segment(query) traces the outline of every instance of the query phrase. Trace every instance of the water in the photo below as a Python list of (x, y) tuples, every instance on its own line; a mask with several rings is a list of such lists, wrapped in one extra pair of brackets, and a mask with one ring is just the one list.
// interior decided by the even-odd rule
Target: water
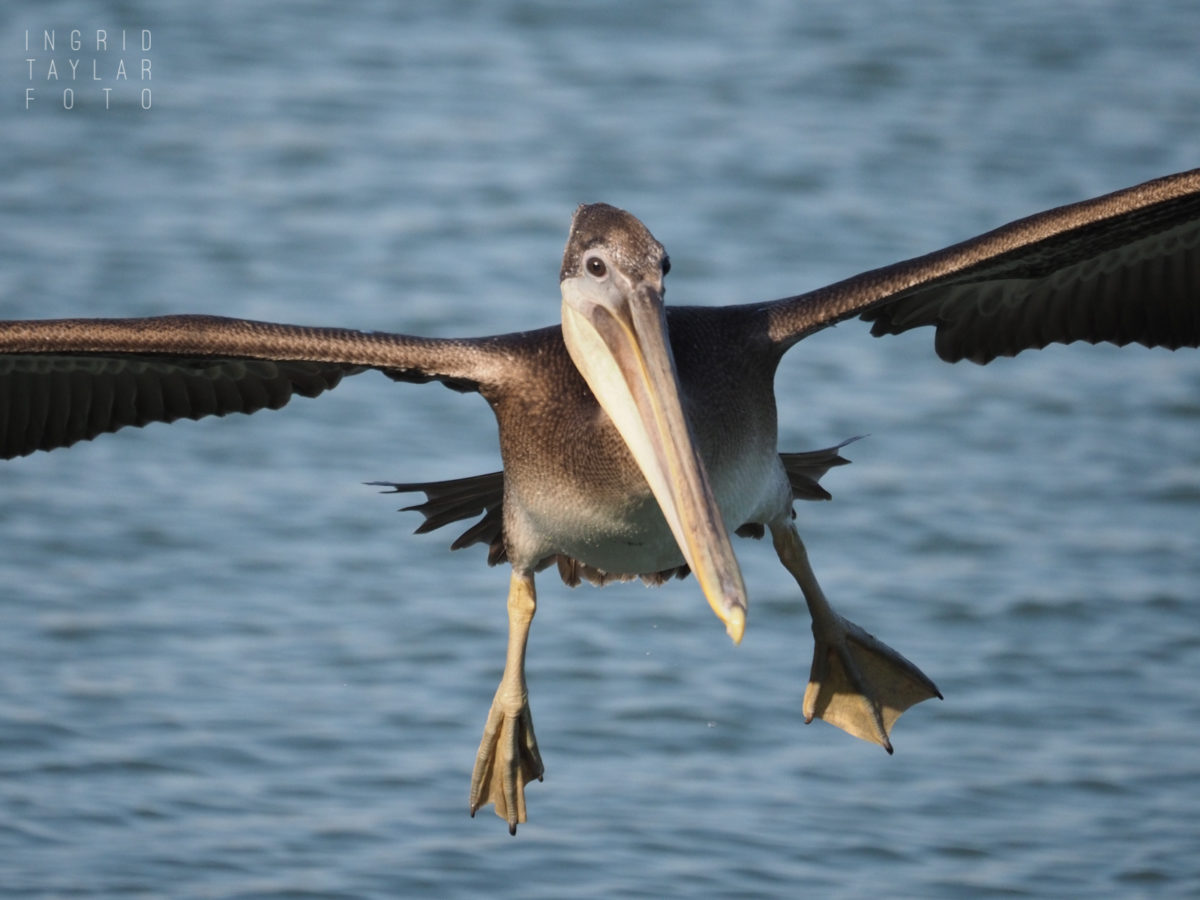
[[(947, 694), (900, 720), (894, 758), (798, 714), (812, 645), (797, 591), (765, 545), (738, 542), (753, 605), (745, 643), (733, 649), (692, 583), (568, 590), (544, 576), (529, 660), (530, 692), (548, 776), (528, 791), (531, 819), (514, 841), (490, 812), (465, 816), (470, 765), (503, 659), (506, 575), (473, 551), (446, 553), (451, 535), (409, 537), (418, 520), (360, 482), (464, 476), (497, 466), (494, 424), (479, 398), (362, 375), (323, 399), (252, 417), (153, 427), (0, 466), (0, 892), (5, 896), (381, 897), (386, 896), (1177, 896), (1200, 891), (1200, 693), (1200, 441), (1200, 355), (1066, 347), (982, 368), (940, 364), (925, 333), (875, 342), (851, 322), (803, 343), (778, 376), (784, 448), (807, 448), (870, 432), (827, 481), (836, 501), (799, 510), (817, 573), (839, 608), (917, 661)], [(532, 328), (557, 318), (557, 260), (574, 205), (603, 198), (641, 215), (672, 253), (669, 300), (718, 303), (778, 297), (941, 246), (1021, 215), (1196, 165), (1200, 133), (1199, 7), (1189, 3), (830, 4), (302, 4), (284, 11), (236, 1), (167, 6), (137, 1), (8, 3), (1, 12), (0, 313), (6, 317), (201, 312), (445, 335)], [(112, 109), (88, 82), (68, 112), (56, 84), (35, 73), (38, 101), (26, 112), (27, 62), (42, 29), (151, 33), (151, 110), (141, 110), (139, 86), (110, 80)]]

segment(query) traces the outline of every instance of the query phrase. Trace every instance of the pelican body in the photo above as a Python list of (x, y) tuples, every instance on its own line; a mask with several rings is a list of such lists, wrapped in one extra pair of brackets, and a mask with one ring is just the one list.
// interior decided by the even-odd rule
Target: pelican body
[[(525, 358), (532, 364), (514, 381), (536, 390), (485, 392), (499, 423), (504, 474), (506, 553), (513, 565), (536, 565), (562, 554), (612, 576), (651, 576), (676, 570), (686, 562), (656, 498), (626, 442), (571, 359), (558, 327), (522, 335), (522, 343), (535, 352)], [(702, 460), (723, 521), (736, 527), (791, 505), (790, 488), (777, 451), (773, 376), (776, 362), (751, 352), (753, 339), (721, 341), (728, 315), (720, 308), (675, 308), (666, 310), (670, 347), (680, 379), (690, 386), (681, 403), (687, 422), (704, 421), (704, 427), (694, 429), (694, 449)], [(556, 436), (556, 453), (537, 452), (549, 434)], [(737, 379), (739, 396), (729, 395), (725, 374)], [(715, 357), (699, 348), (718, 348)]]
[(470, 813), (491, 802), (512, 833), (526, 820), (525, 785), (543, 774), (524, 675), (525, 645), (536, 608), (535, 573), (554, 564), (567, 584), (642, 578), (652, 584), (691, 572), (735, 643), (742, 639), (747, 617), (746, 591), (729, 535), (770, 536), (780, 560), (796, 579), (810, 611), (815, 645), (803, 712), (891, 750), (890, 731), (899, 715), (918, 701), (941, 696), (933, 682), (903, 656), (832, 610), (816, 579), (792, 519), (794, 499), (829, 499), (818, 481), (829, 467), (844, 463), (838, 447), (798, 454), (778, 452), (774, 375), (784, 353), (807, 335), (857, 315), (879, 336), (932, 324), (941, 358), (985, 363), (997, 356), (1078, 340), (1175, 348), (1200, 346), (1200, 169), (1025, 218), (964, 243), (804, 294), (763, 303), (713, 308), (664, 306), (667, 251), (634, 215), (604, 204), (581, 206), (574, 214), (560, 272), (561, 326), (475, 339), (436, 339), (201, 316), (0, 322), (0, 457), (9, 458), (65, 446), (131, 425), (282, 407), (295, 394), (316, 397), (349, 375), (376, 368), (396, 381), (429, 382), (480, 393), (493, 409), (499, 429), (503, 471), (435, 483), (382, 483), (399, 492), (425, 492), (423, 531), (478, 517), (451, 547), (486, 543), (489, 563), (510, 563), (508, 648), (504, 673), (489, 712), (470, 785)]

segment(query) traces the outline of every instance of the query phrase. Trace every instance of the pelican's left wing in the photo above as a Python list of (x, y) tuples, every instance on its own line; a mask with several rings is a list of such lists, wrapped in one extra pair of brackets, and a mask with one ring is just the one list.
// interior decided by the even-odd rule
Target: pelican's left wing
[(936, 353), (948, 362), (968, 359), (982, 364), (1024, 350), (1080, 340), (1174, 348), (1200, 345), (1200, 169), (1164, 177), (1101, 197), (1035, 214), (950, 248), (862, 274), (813, 292), (761, 305), (771, 342), (782, 350), (815, 331), (856, 315), (872, 323), (873, 335), (897, 334), (925, 324), (936, 327)]
[(502, 361), (513, 349), (514, 336), (465, 340), (420, 338), (403, 335), (286, 325), (208, 316), (168, 316), (136, 319), (78, 319), (0, 322), (0, 459), (65, 446), (125, 427), (282, 407), (296, 394), (312, 398), (337, 385), (341, 378), (373, 367), (398, 380), (422, 382), (438, 380), (460, 391), (474, 391), (502, 375)]

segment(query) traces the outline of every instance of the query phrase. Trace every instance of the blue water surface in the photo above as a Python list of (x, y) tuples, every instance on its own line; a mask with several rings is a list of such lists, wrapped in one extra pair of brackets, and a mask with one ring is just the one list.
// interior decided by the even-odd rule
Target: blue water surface
[[(799, 714), (812, 645), (802, 599), (767, 545), (738, 542), (752, 603), (746, 641), (733, 648), (691, 579), (652, 591), (636, 585), (568, 590), (545, 573), (530, 646), (529, 684), (547, 778), (528, 790), (530, 820), (514, 841), (489, 810), (467, 818), (467, 779), (504, 653), (506, 572), (486, 567), (479, 547), (449, 554), (450, 533), (410, 537), (420, 519), (361, 483), (458, 477), (498, 467), (494, 421), (481, 398), (362, 374), (322, 399), (255, 416), (151, 427), (0, 465), (0, 896), (51, 897), (1176, 896), (1200, 893), (1200, 353), (1063, 346), (982, 367), (940, 363), (927, 332), (875, 341), (854, 321), (809, 339), (787, 357), (777, 380), (783, 449), (811, 448), (870, 433), (826, 481), (836, 501), (802, 506), (799, 521), (824, 588), (838, 608), (922, 665), (947, 697), (912, 709), (895, 729), (895, 757)], [(558, 259), (575, 204), (604, 199), (640, 215), (672, 254), (668, 300), (704, 304), (773, 299), (940, 247), (1029, 213), (1200, 164), (1200, 6), (1190, 2), (834, 3), (292, 3), (43, 0), (0, 7), (0, 318), (201, 313), (445, 335), (506, 332), (556, 321)]]

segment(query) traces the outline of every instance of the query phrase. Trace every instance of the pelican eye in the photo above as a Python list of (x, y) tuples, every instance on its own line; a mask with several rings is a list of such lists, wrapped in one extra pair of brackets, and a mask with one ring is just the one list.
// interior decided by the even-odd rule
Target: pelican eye
[(585, 266), (589, 274), (597, 278), (603, 278), (607, 273), (607, 267), (604, 261), (596, 256), (586, 259)]

